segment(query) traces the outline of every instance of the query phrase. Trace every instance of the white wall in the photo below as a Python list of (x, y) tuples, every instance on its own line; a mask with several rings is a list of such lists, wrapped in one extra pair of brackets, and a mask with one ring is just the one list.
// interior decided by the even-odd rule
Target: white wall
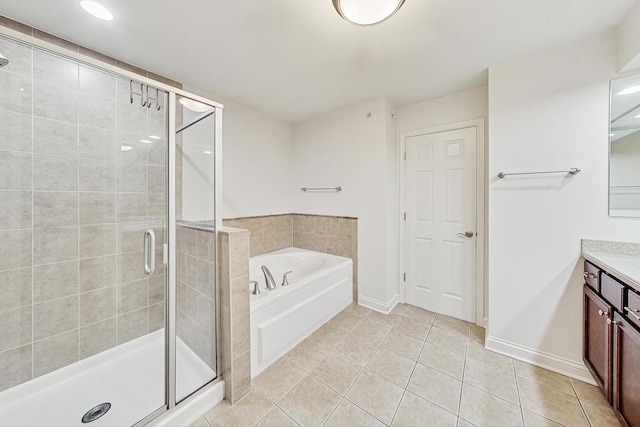
[[(294, 205), (298, 213), (350, 216), (358, 218), (359, 297), (364, 299), (366, 304), (388, 305), (397, 295), (396, 260), (390, 253), (395, 244), (395, 218), (389, 214), (395, 211), (396, 197), (393, 185), (388, 182), (388, 168), (392, 163), (395, 168), (395, 136), (390, 106), (384, 98), (332, 112), (294, 125), (294, 163), (293, 183), (296, 188)], [(298, 189), (303, 186), (312, 187), (327, 187), (342, 186), (343, 190), (338, 193), (304, 193)]]
[[(582, 334), (582, 289), (580, 247), (581, 238), (640, 242), (640, 221), (614, 219), (607, 216), (608, 129), (609, 80), (616, 76), (616, 33), (612, 31), (572, 44), (489, 67), (489, 161), (488, 176), (489, 198), (489, 347), (575, 375), (585, 374), (581, 360)], [(570, 178), (556, 175), (522, 178), (510, 177), (500, 180), (495, 176), (501, 171), (526, 171), (566, 169), (572, 167), (582, 168), (582, 172)]]
[(196, 88), (185, 86), (185, 90), (224, 103), (223, 120), (223, 135), (222, 152), (223, 160), (222, 183), (222, 218), (227, 218), (285, 213), (289, 213), (295, 210), (292, 203), (295, 185), (291, 181), (292, 167), (292, 150), (293, 142), (292, 125), (288, 122), (238, 104), (204, 92)]
[(627, 71), (640, 68), (640, 2), (625, 16), (618, 26), (617, 31), (617, 60), (618, 70), (623, 71)]

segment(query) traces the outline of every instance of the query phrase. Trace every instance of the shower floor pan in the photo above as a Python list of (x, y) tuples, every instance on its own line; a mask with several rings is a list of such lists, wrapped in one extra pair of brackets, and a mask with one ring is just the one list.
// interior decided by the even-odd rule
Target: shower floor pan
[[(149, 334), (0, 393), (0, 426), (6, 427), (31, 426), (85, 426), (89, 427), (110, 426), (131, 426), (164, 405), (165, 393), (164, 329)], [(208, 366), (183, 342), (176, 338), (177, 394), (179, 399), (185, 397), (215, 377), (214, 371)], [(100, 418), (87, 424), (82, 424), (83, 415), (98, 404), (111, 403), (111, 409)]]

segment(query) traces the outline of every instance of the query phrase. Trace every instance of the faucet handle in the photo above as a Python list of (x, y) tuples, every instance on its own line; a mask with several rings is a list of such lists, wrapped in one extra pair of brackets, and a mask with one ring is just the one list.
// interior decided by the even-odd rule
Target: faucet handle
[(258, 282), (256, 281), (251, 280), (250, 283), (254, 285), (252, 292), (253, 295), (257, 295), (260, 294), (260, 291)]
[(293, 273), (293, 271), (288, 271), (284, 273), (283, 276), (282, 286), (288, 286), (289, 284), (288, 279), (288, 275), (291, 273)]

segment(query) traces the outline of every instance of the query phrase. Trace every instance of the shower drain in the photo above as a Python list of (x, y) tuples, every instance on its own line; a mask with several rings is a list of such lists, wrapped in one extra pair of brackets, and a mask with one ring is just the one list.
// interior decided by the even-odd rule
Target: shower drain
[(92, 408), (84, 415), (82, 419), (82, 423), (89, 423), (94, 421), (98, 419), (108, 412), (111, 406), (111, 403), (102, 403)]

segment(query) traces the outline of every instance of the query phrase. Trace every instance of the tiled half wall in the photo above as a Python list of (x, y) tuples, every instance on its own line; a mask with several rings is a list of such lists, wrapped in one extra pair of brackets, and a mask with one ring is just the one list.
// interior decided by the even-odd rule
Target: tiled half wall
[(354, 302), (357, 302), (358, 276), (358, 222), (357, 218), (319, 215), (297, 214), (284, 214), (280, 215), (273, 215), (223, 219), (223, 226), (245, 229), (250, 232), (250, 256), (256, 256), (290, 247), (295, 247), (351, 258), (353, 262), (353, 292)]

